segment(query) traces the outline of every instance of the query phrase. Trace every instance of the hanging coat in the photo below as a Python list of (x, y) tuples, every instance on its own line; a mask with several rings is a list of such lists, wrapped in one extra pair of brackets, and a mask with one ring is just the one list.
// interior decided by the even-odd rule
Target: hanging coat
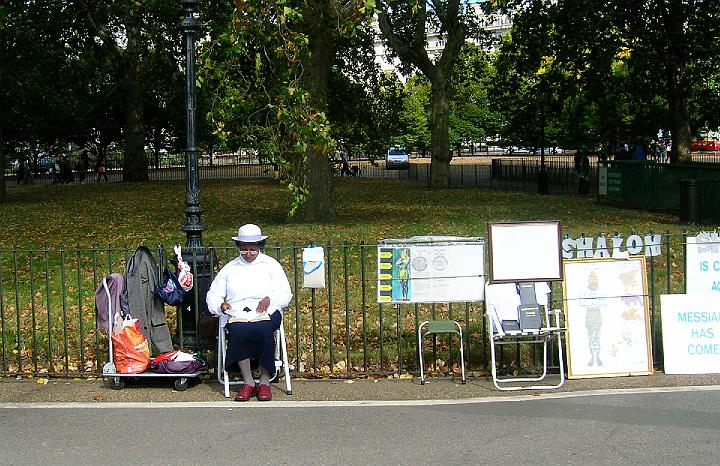
[(121, 296), (121, 303), (124, 313), (130, 313), (132, 317), (139, 319), (141, 329), (150, 344), (154, 346), (160, 354), (174, 350), (164, 312), (164, 304), (154, 295), (154, 291), (158, 284), (158, 266), (149, 249), (141, 245), (130, 258), (127, 264), (125, 278), (125, 287)]

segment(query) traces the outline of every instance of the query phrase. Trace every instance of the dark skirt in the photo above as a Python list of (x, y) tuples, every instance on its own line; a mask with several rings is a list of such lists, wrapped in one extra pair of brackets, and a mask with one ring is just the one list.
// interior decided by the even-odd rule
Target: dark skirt
[(235, 372), (239, 369), (236, 363), (245, 359), (250, 359), (253, 370), (260, 366), (264, 367), (272, 379), (276, 371), (275, 360), (275, 347), (274, 332), (281, 327), (282, 315), (279, 310), (270, 315), (270, 320), (255, 322), (242, 322), (230, 323), (226, 325), (228, 345), (226, 351), (225, 366), (226, 370)]

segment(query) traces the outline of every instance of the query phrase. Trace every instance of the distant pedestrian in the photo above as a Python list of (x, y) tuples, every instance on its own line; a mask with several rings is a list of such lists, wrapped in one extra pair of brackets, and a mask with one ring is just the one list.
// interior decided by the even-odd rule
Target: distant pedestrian
[(581, 195), (585, 195), (589, 194), (589, 182), (588, 178), (589, 176), (590, 164), (588, 156), (584, 151), (578, 151), (574, 158), (575, 171), (578, 178), (578, 185), (577, 194)]
[(33, 176), (32, 171), (30, 167), (29, 161), (27, 158), (23, 158), (19, 164), (17, 170), (17, 183), (26, 185), (28, 184), (32, 184), (33, 180)]
[(100, 182), (103, 178), (107, 183), (108, 179), (106, 171), (105, 157), (102, 153), (98, 153), (96, 159), (95, 169), (96, 175), (96, 182)]

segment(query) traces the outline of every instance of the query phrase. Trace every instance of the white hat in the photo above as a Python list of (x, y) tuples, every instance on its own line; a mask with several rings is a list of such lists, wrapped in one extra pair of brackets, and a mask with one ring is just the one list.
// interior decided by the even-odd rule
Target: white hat
[(262, 234), (260, 227), (254, 224), (245, 224), (239, 228), (237, 236), (233, 236), (232, 239), (237, 242), (252, 243), (257, 243), (265, 240), (268, 236)]

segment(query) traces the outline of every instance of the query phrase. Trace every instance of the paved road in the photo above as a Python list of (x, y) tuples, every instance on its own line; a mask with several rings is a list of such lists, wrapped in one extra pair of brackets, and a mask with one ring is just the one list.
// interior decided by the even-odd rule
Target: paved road
[(234, 404), (230, 402), (173, 403), (39, 404), (0, 404), (0, 463), (5, 464), (232, 464), (479, 464), (497, 462), (508, 464), (715, 464), (720, 456), (720, 406), (717, 402), (720, 386), (564, 393), (539, 397), (526, 396), (433, 402), (424, 401), (366, 402), (291, 402)]

